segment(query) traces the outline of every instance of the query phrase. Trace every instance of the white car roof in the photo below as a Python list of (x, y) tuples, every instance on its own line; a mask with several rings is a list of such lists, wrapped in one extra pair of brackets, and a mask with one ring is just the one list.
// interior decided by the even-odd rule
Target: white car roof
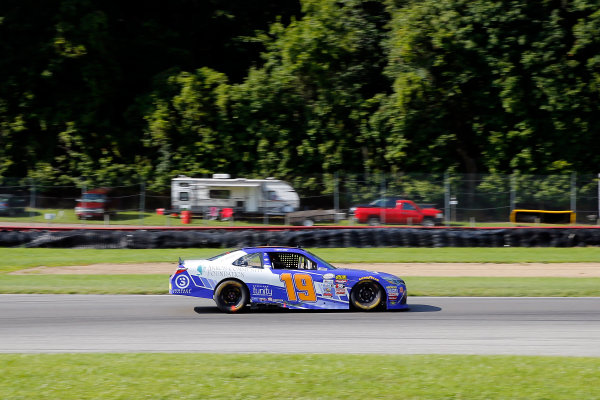
[(222, 263), (224, 262), (226, 263), (230, 263), (247, 254), (249, 254), (242, 250), (236, 250), (229, 253), (223, 255), (214, 260), (202, 259), (190, 259), (184, 260), (187, 264), (187, 262), (206, 261)]

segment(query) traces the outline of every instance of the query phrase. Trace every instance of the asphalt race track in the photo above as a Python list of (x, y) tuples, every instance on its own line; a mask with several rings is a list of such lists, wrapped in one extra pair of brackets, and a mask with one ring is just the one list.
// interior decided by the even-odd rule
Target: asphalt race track
[(0, 295), (0, 353), (109, 352), (243, 352), (298, 353), (495, 354), (587, 356), (600, 357), (600, 298), (466, 298), (410, 297), (411, 311), (366, 313), (345, 311), (327, 312), (314, 312), (279, 310), (254, 310), (238, 315), (227, 315), (218, 311), (211, 300), (173, 296), (89, 295)]

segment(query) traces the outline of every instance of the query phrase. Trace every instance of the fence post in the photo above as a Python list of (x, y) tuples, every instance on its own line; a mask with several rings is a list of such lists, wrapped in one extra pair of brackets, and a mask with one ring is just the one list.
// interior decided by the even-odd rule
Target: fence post
[(145, 183), (143, 180), (140, 184), (140, 202), (139, 209), (140, 207), (139, 216), (143, 226), (143, 220), (144, 216), (143, 214), (145, 210)]
[(450, 216), (450, 178), (449, 173), (447, 170), (444, 174), (444, 206), (445, 224), (449, 226)]
[(264, 184), (264, 182), (261, 186), (262, 199), (261, 203), (263, 204), (263, 225), (267, 225), (269, 224), (269, 220), (267, 210), (267, 190)]
[(571, 211), (575, 212), (576, 214), (577, 200), (577, 186), (576, 188), (577, 180), (577, 174), (578, 173), (574, 172), (571, 175), (571, 198), (570, 205)]
[(515, 208), (516, 198), (516, 179), (515, 177), (514, 172), (510, 175), (510, 210), (511, 214), (512, 212)]
[(334, 174), (334, 207), (335, 213), (337, 213), (339, 209), (339, 200), (338, 181), (338, 173), (337, 170)]
[(34, 218), (35, 213), (34, 209), (36, 208), (36, 190), (35, 181), (32, 179), (30, 179), (30, 218)]
[[(384, 200), (386, 196), (386, 176), (384, 172), (382, 172), (381, 175), (381, 196)], [(385, 205), (381, 208), (380, 215), (380, 223), (384, 224), (386, 223), (385, 218)]]
[[(350, 207), (354, 206), (355, 201), (355, 197), (352, 196), (351, 193), (354, 189), (354, 193), (356, 193), (356, 175), (350, 175), (350, 178), (347, 172), (345, 175), (345, 183), (344, 187), (345, 191), (345, 199), (347, 203)], [(349, 208), (348, 213), (349, 224), (354, 226), (354, 215), (351, 214), (351, 210)], [(348, 190), (349, 186), (352, 190)]]

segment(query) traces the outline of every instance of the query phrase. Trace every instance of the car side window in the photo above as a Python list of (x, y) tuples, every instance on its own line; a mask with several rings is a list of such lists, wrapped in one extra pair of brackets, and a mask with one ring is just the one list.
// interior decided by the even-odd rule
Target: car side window
[(417, 209), (411, 204), (409, 203), (404, 203), (403, 205), (403, 209), (406, 210), (413, 210)]
[(233, 265), (246, 267), (259, 268), (263, 267), (262, 261), (263, 257), (262, 258), (262, 253), (251, 253), (253, 254), (248, 254), (241, 257), (237, 260), (233, 262)]
[(317, 269), (317, 265), (311, 260), (306, 257), (301, 255), (299, 258), (298, 268), (300, 269), (304, 269), (313, 270)]
[(280, 254), (278, 253), (268, 253), (269, 258), (273, 269), (285, 269), (287, 268), (285, 262), (280, 258)]
[(273, 269), (301, 269), (308, 270), (306, 269), (314, 270), (318, 269), (316, 263), (305, 256), (301, 254), (295, 253), (282, 252), (280, 253), (268, 253)]

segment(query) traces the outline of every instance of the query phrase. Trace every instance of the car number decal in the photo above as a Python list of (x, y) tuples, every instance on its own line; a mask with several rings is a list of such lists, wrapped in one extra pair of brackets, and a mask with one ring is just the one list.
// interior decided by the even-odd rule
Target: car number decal
[(284, 282), (286, 289), (289, 302), (298, 300), (310, 302), (316, 302), (316, 294), (312, 277), (308, 274), (296, 273), (298, 274), (284, 273), (280, 275), (280, 280)]

